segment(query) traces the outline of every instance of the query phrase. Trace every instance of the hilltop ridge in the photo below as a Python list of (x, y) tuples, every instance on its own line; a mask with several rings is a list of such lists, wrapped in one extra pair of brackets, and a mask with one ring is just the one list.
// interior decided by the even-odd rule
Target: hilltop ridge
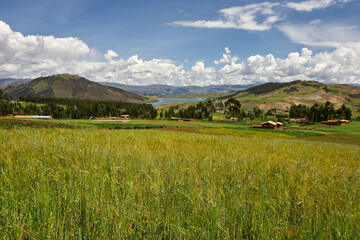
[(301, 104), (309, 106), (313, 105), (315, 103), (324, 103), (328, 100), (336, 106), (339, 106), (345, 104), (357, 112), (360, 108), (360, 87), (351, 85), (337, 84), (326, 84), (314, 81), (302, 81), (298, 80), (296, 81), (282, 83), (272, 82), (259, 85), (221, 97), (223, 99), (233, 98), (237, 99), (241, 102), (243, 107), (248, 108), (258, 107), (261, 109), (267, 109), (271, 108), (284, 109), (289, 108), (293, 104)]
[(105, 100), (138, 101), (137, 102), (145, 101), (146, 98), (130, 92), (115, 87), (105, 86), (76, 75), (62, 74), (50, 76), (37, 78), (25, 84), (21, 84), (8, 86), (3, 90), (8, 96), (15, 100), (19, 99), (20, 96), (52, 97), (59, 98), (73, 98), (82, 99)]

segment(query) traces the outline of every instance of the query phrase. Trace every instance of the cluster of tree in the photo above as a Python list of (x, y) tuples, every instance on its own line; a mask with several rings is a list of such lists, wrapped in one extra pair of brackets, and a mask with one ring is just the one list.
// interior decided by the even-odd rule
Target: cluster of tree
[(299, 92), (299, 89), (296, 87), (291, 87), (287, 89), (282, 90), (284, 91), (283, 92), (287, 93), (288, 94), (292, 92)]
[(360, 94), (349, 94), (349, 97), (354, 98), (360, 98)]
[[(173, 117), (184, 118), (191, 118), (205, 120), (212, 120), (213, 113), (216, 113), (216, 110), (226, 108), (224, 111), (225, 117), (229, 119), (234, 118), (242, 119), (248, 117), (251, 119), (259, 118), (263, 115), (263, 110), (256, 108), (252, 111), (246, 112), (241, 109), (241, 103), (237, 100), (233, 98), (229, 98), (228, 100), (224, 102), (221, 100), (206, 100), (208, 101), (198, 103), (196, 106), (190, 106), (187, 108), (181, 109), (177, 106), (171, 107), (167, 110), (162, 110), (160, 113), (160, 118), (169, 118)], [(176, 113), (175, 110), (179, 110)]]
[(324, 104), (320, 106), (317, 102), (310, 108), (306, 106), (301, 104), (299, 105), (293, 105), (290, 109), (290, 117), (293, 118), (305, 118), (312, 122), (318, 122), (325, 121), (333, 119), (345, 119), (350, 120), (352, 115), (352, 113), (351, 109), (347, 107), (343, 104), (339, 109), (335, 110), (334, 105), (328, 101)]
[(8, 98), (6, 94), (5, 95), (1, 89), (0, 90), (0, 116), (3, 115), (4, 115), (9, 112), (11, 112), (11, 103)]
[(175, 113), (176, 105), (175, 107), (171, 107), (167, 110), (162, 110), (160, 113), (160, 117), (163, 118), (163, 117), (168, 118), (168, 119), (172, 117), (185, 118), (189, 118), (205, 120), (205, 119), (210, 120), (212, 120), (212, 114), (216, 112), (216, 102), (213, 100), (208, 100), (204, 102), (200, 102), (195, 106), (189, 106), (188, 108), (180, 109), (176, 112)]
[(240, 119), (242, 119), (243, 118), (241, 108), (241, 103), (237, 100), (234, 98), (230, 98), (225, 102), (225, 106), (229, 108), (228, 109), (224, 111), (225, 114), (227, 118), (231, 118), (236, 117)]
[(0, 88), (0, 100), (4, 100), (8, 98), (7, 97)]
[(314, 87), (318, 89), (322, 86), (323, 86), (323, 84), (315, 81), (302, 81), (301, 84), (303, 86), (309, 86)]
[(52, 98), (30, 97), (21, 97), (21, 101), (27, 103), (11, 102), (3, 97), (0, 101), (0, 115), (16, 114), (39, 115), (50, 115), (58, 119), (84, 119), (92, 117), (105, 117), (112, 116), (129, 115), (133, 118), (155, 119), (157, 115), (157, 111), (151, 104), (142, 104), (118, 101), (91, 100), (73, 99)]
[(212, 120), (212, 114), (216, 112), (216, 110), (225, 108), (224, 112), (226, 119), (237, 118), (241, 120), (248, 117), (251, 120), (262, 118), (267, 115), (273, 115), (276, 113), (276, 109), (271, 109), (266, 113), (261, 109), (255, 106), (252, 111), (247, 111), (241, 110), (241, 103), (237, 100), (233, 98), (229, 98), (227, 101), (223, 102), (223, 100), (208, 100), (205, 102), (201, 102), (194, 106), (190, 106), (187, 108), (182, 109), (177, 106), (173, 106), (166, 110), (161, 110), (159, 114), (160, 118), (166, 118), (170, 119), (172, 117), (185, 118), (189, 118), (205, 120)]
[(333, 91), (326, 86), (322, 88), (324, 89), (323, 90), (328, 93)]
[(265, 115), (265, 119), (267, 116), (272, 116), (276, 115), (277, 111), (277, 109), (275, 108), (271, 108), (269, 109), (268, 109), (264, 115)]
[(241, 120), (247, 117), (248, 118), (251, 120), (262, 118), (264, 114), (264, 111), (261, 109), (257, 107), (255, 107), (254, 106), (253, 111), (249, 111), (245, 112), (244, 110), (241, 110), (241, 103), (237, 100), (233, 98), (229, 98), (225, 103), (225, 106), (229, 108), (224, 111), (224, 112), (227, 118), (230, 118), (235, 117)]

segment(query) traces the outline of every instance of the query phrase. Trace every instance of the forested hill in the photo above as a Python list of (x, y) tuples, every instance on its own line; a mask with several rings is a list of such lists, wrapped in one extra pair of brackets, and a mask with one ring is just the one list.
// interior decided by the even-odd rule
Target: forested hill
[(33, 80), (26, 84), (21, 84), (9, 86), (2, 90), (7, 94), (7, 96), (15, 100), (18, 100), (20, 96), (33, 96), (40, 97), (63, 98), (89, 99), (98, 100), (128, 101), (137, 102), (141, 102), (147, 99), (139, 95), (117, 88), (103, 85), (88, 80), (82, 77), (76, 76), (74, 75), (62, 74), (60, 75), (56, 75), (45, 77), (41, 77)]

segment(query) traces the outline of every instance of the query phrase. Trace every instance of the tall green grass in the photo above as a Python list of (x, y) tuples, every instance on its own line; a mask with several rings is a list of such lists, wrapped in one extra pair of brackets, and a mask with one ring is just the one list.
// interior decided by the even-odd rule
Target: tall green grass
[(161, 238), (184, 239), (260, 239), (281, 238), (360, 239), (360, 148), (355, 146), (309, 142), (287, 139), (263, 139), (228, 136), (167, 132), (159, 130), (122, 130), (114, 131), (99, 129), (30, 129), (18, 130), (0, 130), (0, 239), (7, 239), (116, 239)]

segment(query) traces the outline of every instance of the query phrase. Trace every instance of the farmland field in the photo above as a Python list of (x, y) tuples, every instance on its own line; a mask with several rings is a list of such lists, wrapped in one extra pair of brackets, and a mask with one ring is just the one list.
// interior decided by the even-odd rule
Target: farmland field
[(123, 130), (118, 123), (96, 123), (86, 120), (29, 121), (25, 123), (4, 120), (0, 122), (0, 239), (7, 239), (155, 239), (159, 238), (186, 239), (267, 239), (271, 238), (292, 239), (360, 239), (360, 122), (353, 122), (346, 126), (332, 128), (316, 125), (313, 131), (292, 130), (280, 131), (256, 131), (249, 129), (246, 123), (177, 122), (161, 120), (134, 120), (123, 124)]

